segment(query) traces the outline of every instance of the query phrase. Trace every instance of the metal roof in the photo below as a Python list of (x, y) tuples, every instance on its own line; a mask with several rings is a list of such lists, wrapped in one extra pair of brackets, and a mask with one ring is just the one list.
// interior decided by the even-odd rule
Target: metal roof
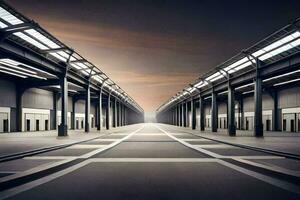
[[(48, 32), (35, 22), (20, 13), (6, 3), (2, 1), (0, 3), (0, 30), (2, 34), (2, 42), (4, 39), (12, 41), (50, 59), (52, 61), (59, 63), (67, 63), (66, 67), (68, 71), (72, 71), (81, 76), (88, 81), (106, 89), (132, 105), (143, 113), (143, 109), (119, 86), (94, 64), (86, 59), (72, 48), (66, 45)], [(0, 73), (8, 74), (25, 79), (45, 79), (43, 80), (58, 78), (53, 74), (49, 73), (32, 66), (7, 58), (0, 59)]]

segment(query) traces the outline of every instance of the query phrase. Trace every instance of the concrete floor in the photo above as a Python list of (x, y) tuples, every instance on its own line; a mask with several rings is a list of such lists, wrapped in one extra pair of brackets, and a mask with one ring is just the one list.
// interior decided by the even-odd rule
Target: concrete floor
[[(66, 148), (11, 161), (0, 163), (0, 199), (131, 199), (185, 199), (257, 199), (273, 199), (300, 199), (300, 161), (272, 155), (265, 153), (246, 149), (211, 141), (191, 134), (186, 129), (160, 124), (138, 124), (132, 126), (120, 128), (116, 131), (107, 132), (103, 137), (97, 138), (92, 141), (80, 143)], [(87, 135), (78, 137), (78, 141), (93, 137)], [(276, 149), (277, 143), (271, 142), (270, 147), (274, 144)], [(230, 137), (222, 136), (229, 141)], [(21, 145), (12, 142), (11, 145)], [(263, 142), (268, 143), (269, 139)]]

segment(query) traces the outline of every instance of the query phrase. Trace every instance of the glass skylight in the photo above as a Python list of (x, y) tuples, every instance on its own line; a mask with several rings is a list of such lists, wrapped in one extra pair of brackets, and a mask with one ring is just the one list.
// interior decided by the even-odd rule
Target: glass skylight
[(6, 10), (4, 8), (0, 7), (0, 18), (1, 18), (10, 24), (15, 25), (23, 23), (23, 21), (19, 19), (10, 13)]

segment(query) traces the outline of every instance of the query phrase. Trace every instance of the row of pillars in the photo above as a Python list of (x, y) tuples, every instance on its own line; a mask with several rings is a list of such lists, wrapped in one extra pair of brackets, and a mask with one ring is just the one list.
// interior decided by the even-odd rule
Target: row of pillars
[[(116, 127), (128, 125), (127, 115), (129, 110), (127, 108), (124, 104), (116, 99), (111, 97), (111, 93), (109, 93), (108, 96), (106, 108), (106, 129), (110, 129), (110, 127)], [(61, 120), (58, 127), (58, 136), (67, 136), (68, 134), (68, 85), (67, 76), (60, 77), (61, 99)], [(22, 101), (22, 97), (24, 93), (28, 88), (23, 87), (20, 85), (17, 90), (16, 105), (16, 114), (17, 118), (16, 121), (17, 127), (17, 131), (22, 132), (22, 125), (23, 121), (22, 116), (22, 107), (23, 109)], [(91, 95), (90, 92), (90, 87), (89, 83), (86, 87), (85, 104), (85, 132), (90, 132), (91, 123), (90, 120)], [(97, 115), (96, 117), (97, 121), (97, 130), (101, 130), (102, 126), (101, 119), (103, 118), (102, 113), (102, 107), (103, 93), (101, 88), (99, 94), (97, 106), (98, 106)], [(75, 129), (75, 106), (76, 100), (73, 99), (72, 106), (71, 129)], [(53, 99), (55, 112), (54, 119), (55, 122), (54, 129), (56, 129), (56, 123), (57, 119), (56, 115), (57, 109), (57, 95), (55, 94)], [(110, 120), (110, 116), (112, 112), (112, 125)], [(112, 111), (110, 110), (112, 106)]]
[[(106, 109), (106, 120), (105, 122), (107, 131), (112, 127), (116, 127), (123, 126), (127, 125), (127, 107), (122, 103), (115, 98), (113, 100), (110, 92), (108, 95)], [(61, 90), (61, 121), (58, 127), (58, 136), (67, 136), (68, 134), (67, 116), (68, 110), (68, 88), (67, 78), (63, 77), (60, 82)], [(86, 87), (85, 106), (85, 132), (90, 132), (91, 123), (90, 120), (90, 110), (91, 104), (90, 86), (89, 83)], [(97, 130), (102, 130), (102, 124), (101, 120), (103, 117), (102, 110), (102, 106), (103, 94), (102, 89), (99, 92), (98, 100), (97, 121)], [(73, 110), (71, 126), (72, 129), (75, 129), (75, 102), (73, 99)], [(110, 120), (112, 113), (112, 125)]]
[[(192, 129), (196, 129), (196, 101), (199, 101), (200, 121), (200, 130), (205, 132), (205, 124), (204, 99), (200, 93), (199, 97), (189, 100), (191, 101), (182, 102), (176, 105), (168, 110), (163, 112), (158, 115), (158, 121), (161, 122), (179, 126), (188, 127), (189, 125), (188, 104), (190, 104), (191, 112), (191, 125)], [(258, 137), (263, 136), (262, 107), (262, 80), (259, 71), (260, 66), (260, 62), (258, 59), (256, 62), (256, 76), (254, 80), (254, 102), (255, 106), (254, 115), (254, 135)], [(231, 83), (228, 79), (228, 96), (227, 107), (228, 135), (232, 136), (236, 136), (235, 111), (235, 90)], [(211, 132), (217, 132), (218, 126), (217, 96), (217, 94), (212, 86), (211, 99)], [(275, 120), (273, 124), (278, 123)]]

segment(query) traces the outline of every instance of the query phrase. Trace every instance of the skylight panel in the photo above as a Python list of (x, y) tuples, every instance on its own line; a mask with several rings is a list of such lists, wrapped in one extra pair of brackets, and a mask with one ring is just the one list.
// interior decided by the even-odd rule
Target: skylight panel
[(52, 53), (54, 52), (50, 53), (51, 55), (64, 62), (68, 61), (67, 60), (67, 58), (63, 57), (57, 53)]
[[(295, 41), (291, 42), (293, 39), (300, 37), (300, 32), (298, 31), (296, 31), (296, 32), (285, 37), (278, 41), (273, 43), (254, 53), (253, 55), (258, 54), (258, 56), (261, 55), (263, 56), (259, 57), (260, 60), (265, 60), (272, 57), (277, 55), (290, 49), (300, 44), (295, 43)], [(267, 52), (267, 53), (263, 55), (257, 52), (264, 52), (262, 51)], [(279, 47), (282, 45), (283, 45), (285, 46)], [(290, 43), (288, 44), (286, 43)]]
[(10, 24), (15, 25), (19, 24), (24, 23), (24, 22), (13, 15), (6, 10), (4, 8), (0, 7), (0, 18), (1, 18)]
[(210, 80), (220, 75), (220, 72), (217, 72), (212, 75), (206, 78), (205, 80), (209, 81)]
[(39, 42), (32, 38), (28, 36), (23, 33), (19, 32), (15, 33), (12, 33), (16, 36), (20, 38), (33, 45), (42, 50), (46, 50), (49, 49), (49, 48)]
[(0, 28), (4, 28), (9, 27), (7, 25), (1, 22), (0, 23)]
[(39, 32), (33, 29), (28, 29), (30, 30), (25, 30), (25, 32), (37, 39), (39, 41), (45, 44), (51, 48), (53, 49), (58, 48), (60, 48), (60, 46), (55, 43), (51, 40), (45, 36), (43, 35)]

